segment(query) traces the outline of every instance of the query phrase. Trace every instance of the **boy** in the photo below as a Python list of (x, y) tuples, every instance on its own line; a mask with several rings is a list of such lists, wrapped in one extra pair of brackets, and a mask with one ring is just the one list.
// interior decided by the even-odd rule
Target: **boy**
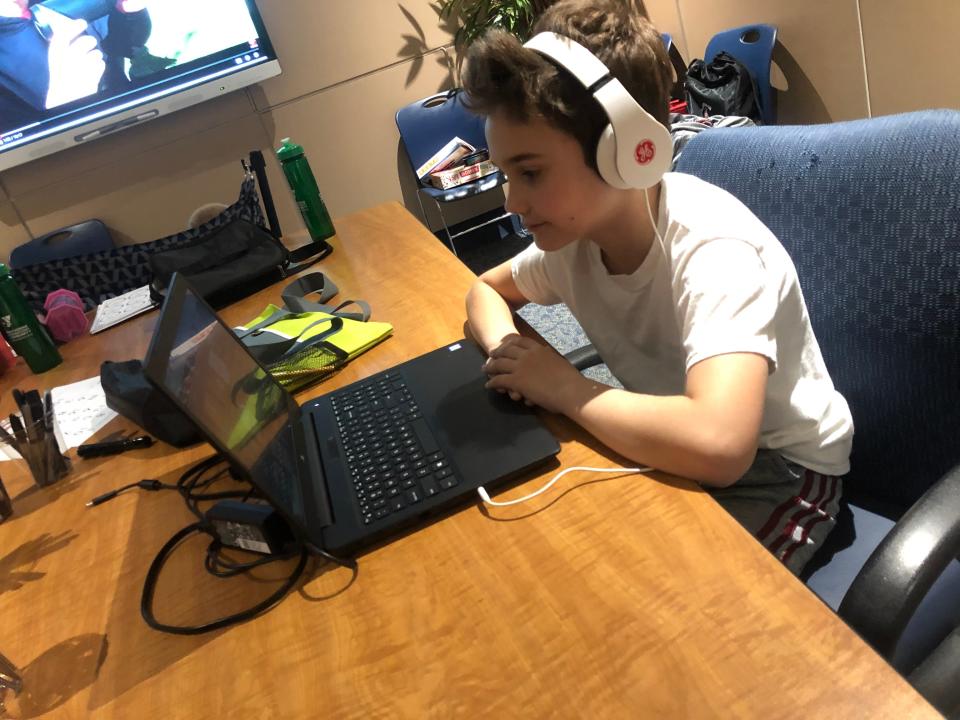
[[(742, 203), (724, 191), (686, 174), (668, 173), (650, 189), (617, 189), (602, 180), (596, 161), (597, 140), (609, 120), (599, 103), (566, 69), (501, 32), (492, 32), (470, 48), (463, 82), (474, 109), (487, 116), (486, 132), (491, 158), (510, 178), (507, 209), (520, 215), (535, 242), (515, 258), (482, 274), (467, 295), (469, 329), (487, 353), (488, 386), (529, 404), (567, 415), (611, 448), (634, 461), (698, 481), (793, 572), (799, 574), (835, 524), (841, 492), (840, 476), (847, 472), (853, 424), (846, 402), (834, 389), (813, 334), (793, 263), (776, 238)], [(560, 0), (540, 18), (533, 33), (552, 32), (578, 42), (599, 58), (648, 114), (666, 126), (668, 119), (669, 62), (659, 35), (649, 22), (618, 0)], [(624, 390), (614, 389), (585, 378), (556, 352), (518, 334), (511, 312), (527, 303), (566, 303)]]

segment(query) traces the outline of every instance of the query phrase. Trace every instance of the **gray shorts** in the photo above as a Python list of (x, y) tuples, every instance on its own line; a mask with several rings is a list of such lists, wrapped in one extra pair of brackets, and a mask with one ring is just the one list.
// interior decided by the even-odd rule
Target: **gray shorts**
[(823, 475), (786, 460), (777, 451), (759, 450), (754, 462), (745, 475), (728, 488), (705, 488), (730, 514), (795, 574), (799, 574), (835, 526), (842, 493), (842, 483), (839, 477)]

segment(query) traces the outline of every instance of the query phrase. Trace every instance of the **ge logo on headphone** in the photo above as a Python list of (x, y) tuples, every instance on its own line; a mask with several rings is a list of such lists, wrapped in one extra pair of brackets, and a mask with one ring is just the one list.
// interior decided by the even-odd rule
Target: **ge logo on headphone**
[(656, 152), (654, 143), (650, 139), (646, 139), (637, 144), (635, 151), (635, 158), (637, 163), (641, 165), (646, 165), (654, 159)]

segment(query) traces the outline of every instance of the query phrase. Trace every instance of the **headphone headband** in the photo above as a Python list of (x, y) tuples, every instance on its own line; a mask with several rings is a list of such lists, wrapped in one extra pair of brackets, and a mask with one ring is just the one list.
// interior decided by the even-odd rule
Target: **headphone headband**
[(601, 176), (609, 184), (618, 188), (646, 188), (654, 186), (670, 168), (672, 161), (672, 141), (668, 130), (641, 107), (617, 79), (613, 77), (606, 65), (584, 46), (571, 39), (552, 32), (544, 32), (532, 37), (524, 46), (552, 60), (568, 71), (598, 102), (604, 110), (610, 122), (602, 133), (596, 149), (597, 163)]
[(606, 65), (582, 45), (571, 39), (552, 32), (543, 32), (538, 34), (525, 43), (524, 47), (531, 49), (554, 60), (574, 75), (585, 88), (589, 88), (611, 74)]

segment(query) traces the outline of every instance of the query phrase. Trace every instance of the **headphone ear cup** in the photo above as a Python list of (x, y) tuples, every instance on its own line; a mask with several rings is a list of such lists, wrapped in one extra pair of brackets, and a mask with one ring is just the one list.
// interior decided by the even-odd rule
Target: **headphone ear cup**
[(630, 186), (636, 188), (648, 188), (659, 182), (663, 175), (672, 168), (672, 137), (665, 127), (641, 110), (643, 114), (636, 130), (631, 133), (626, 133), (627, 147), (617, 149), (627, 151), (618, 153), (619, 164), (621, 175)]
[(604, 129), (597, 144), (596, 158), (599, 174), (606, 183), (618, 189), (628, 189), (632, 186), (622, 178), (618, 169), (616, 157), (617, 144), (612, 125), (608, 124)]

